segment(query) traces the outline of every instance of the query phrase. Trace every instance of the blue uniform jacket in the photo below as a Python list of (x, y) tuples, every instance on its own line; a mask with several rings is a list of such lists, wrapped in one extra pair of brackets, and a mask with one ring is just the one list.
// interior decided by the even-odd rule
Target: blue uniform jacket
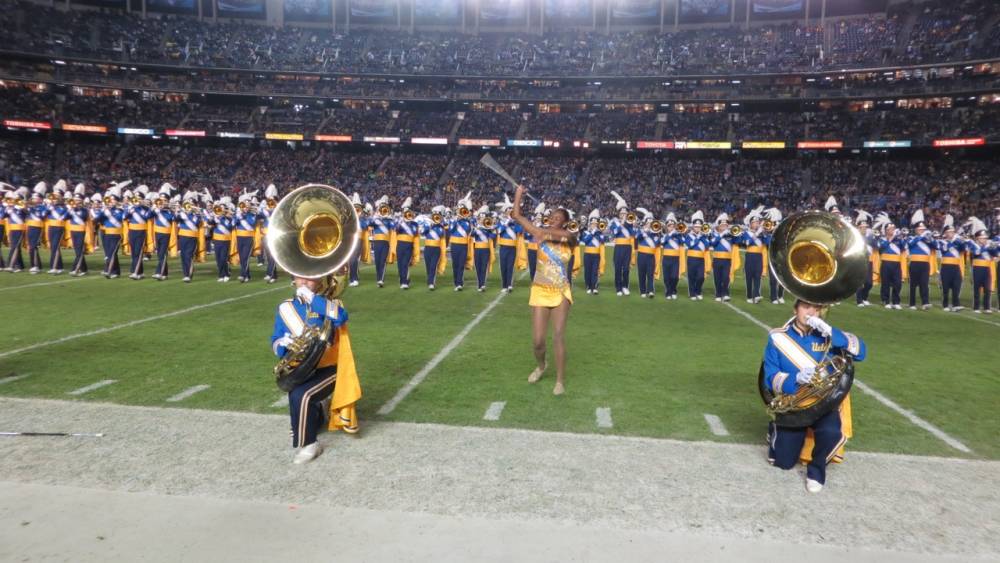
[(799, 386), (796, 380), (796, 374), (807, 365), (814, 365), (823, 358), (829, 341), (832, 353), (844, 350), (856, 361), (864, 361), (867, 352), (865, 343), (855, 335), (833, 327), (831, 336), (828, 340), (818, 332), (810, 329), (807, 333), (800, 332), (793, 317), (784, 326), (770, 331), (768, 342), (764, 351), (764, 371), (766, 383), (775, 394), (794, 394)]

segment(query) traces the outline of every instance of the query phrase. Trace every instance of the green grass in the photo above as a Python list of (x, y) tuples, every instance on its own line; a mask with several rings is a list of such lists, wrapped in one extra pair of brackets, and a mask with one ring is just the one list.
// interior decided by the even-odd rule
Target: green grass
[[(589, 296), (577, 285), (567, 336), (569, 356), (567, 395), (552, 396), (552, 370), (537, 386), (525, 383), (532, 366), (526, 280), (500, 302), (387, 418), (392, 420), (753, 443), (761, 443), (767, 419), (756, 390), (756, 375), (765, 341), (765, 331), (712, 298), (711, 282), (706, 283), (706, 302), (688, 302), (683, 280), (678, 301), (640, 300), (634, 279), (632, 297), (616, 298), (607, 274), (601, 295)], [(253, 284), (216, 284), (211, 264), (201, 264), (194, 283), (118, 280), (0, 274), (2, 313), (0, 354), (26, 346), (244, 295), (236, 301), (0, 357), (0, 376), (30, 374), (27, 378), (0, 384), (0, 395), (279, 413), (271, 404), (282, 395), (272, 382), (269, 339), (276, 303), (291, 294), (286, 281), (270, 286), (261, 283), (262, 270), (255, 267)], [(869, 359), (858, 365), (857, 378), (969, 446), (975, 458), (1000, 459), (1000, 351), (996, 348), (1000, 319), (934, 311), (886, 311), (879, 307), (859, 309), (847, 303), (831, 311), (830, 322), (862, 336), (869, 345)], [(487, 293), (450, 291), (450, 272), (439, 280), (439, 291), (426, 291), (421, 264), (413, 276), (413, 290), (399, 291), (394, 266), (390, 266), (385, 289), (376, 289), (373, 269), (362, 270), (362, 286), (345, 294), (355, 352), (364, 390), (360, 411), (364, 420), (380, 418), (375, 412), (494, 298), (500, 285), (494, 272)], [(852, 449), (947, 456), (964, 455), (858, 390), (853, 393), (855, 432)], [(742, 280), (736, 279), (733, 305), (774, 327), (789, 319), (791, 305), (745, 304)], [(732, 435), (724, 438), (712, 435), (702, 414), (719, 415)], [(163, 403), (167, 397), (203, 382), (212, 387), (179, 403)], [(104, 378), (119, 382), (75, 398), (66, 393)], [(500, 421), (483, 421), (483, 413), (494, 400), (507, 402)], [(597, 429), (595, 408), (611, 407), (613, 429)]]

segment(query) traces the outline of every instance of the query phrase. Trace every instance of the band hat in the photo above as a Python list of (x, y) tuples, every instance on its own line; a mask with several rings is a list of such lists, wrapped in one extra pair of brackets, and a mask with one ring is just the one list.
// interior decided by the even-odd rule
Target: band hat
[(635, 210), (643, 215), (643, 222), (650, 222), (654, 219), (654, 214), (647, 209), (642, 207), (639, 207)]
[(666, 216), (665, 221), (667, 224), (672, 223), (676, 224), (677, 222), (676, 216), (674, 212), (668, 212)]
[[(264, 195), (265, 198), (272, 199), (277, 198), (278, 194), (278, 191), (275, 184), (271, 183), (265, 188)], [(352, 198), (352, 203), (360, 204), (360, 198), (356, 191)], [(357, 201), (353, 200), (357, 197)]]
[(402, 205), (402, 209), (411, 209), (412, 207), (412, 197), (407, 197), (404, 201)]
[(169, 196), (177, 189), (169, 183), (165, 181), (160, 187), (158, 191), (159, 194)]
[(32, 191), (32, 197), (36, 197), (41, 198), (47, 193), (48, 185), (43, 181), (37, 183), (34, 187)]
[(103, 201), (103, 198), (101, 193), (99, 192), (95, 192), (90, 198), (92, 202), (99, 203)]
[(545, 213), (546, 211), (546, 207), (544, 203), (545, 202), (539, 202), (534, 209), (534, 214), (536, 215), (540, 215)]
[(856, 216), (855, 223), (859, 225), (870, 225), (872, 220), (872, 215), (866, 211), (860, 209), (855, 211)]
[(914, 229), (924, 227), (922, 228), (926, 228), (923, 210), (919, 209), (912, 214), (910, 222), (911, 225)]
[(729, 224), (729, 217), (727, 213), (724, 212), (718, 215), (714, 223), (717, 226), (725, 224)]
[(943, 232), (955, 231), (954, 221), (954, 217), (950, 214), (946, 214), (943, 223)]
[(591, 222), (598, 222), (600, 219), (600, 210), (598, 209), (594, 209), (589, 213), (588, 217)]
[(829, 196), (825, 203), (824, 207), (826, 211), (834, 213), (839, 213), (840, 211), (837, 202), (836, 198), (833, 196)]
[(691, 219), (692, 224), (704, 224), (704, 214), (702, 210), (698, 210), (692, 214)]
[(68, 184), (65, 179), (59, 179), (53, 186), (53, 192), (65, 192), (68, 188)]
[(616, 203), (615, 208), (619, 211), (628, 209), (628, 206), (624, 198), (617, 193), (617, 192), (613, 190), (609, 193), (616, 199)]
[(505, 211), (513, 208), (513, 204), (508, 195), (508, 194), (504, 193), (504, 201), (498, 202), (494, 205), (500, 210)]
[(782, 221), (783, 216), (780, 210), (776, 207), (772, 207), (765, 210), (764, 212), (767, 218), (771, 221), (775, 223)]

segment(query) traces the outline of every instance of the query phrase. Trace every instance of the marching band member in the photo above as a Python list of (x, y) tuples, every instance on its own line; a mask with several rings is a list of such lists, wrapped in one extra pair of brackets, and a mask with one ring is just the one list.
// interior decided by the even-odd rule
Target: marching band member
[(715, 300), (729, 302), (730, 298), (730, 285), (733, 279), (735, 272), (740, 267), (740, 256), (738, 247), (734, 245), (729, 229), (729, 218), (727, 213), (721, 213), (715, 221), (715, 230), (709, 244), (711, 251), (713, 276), (715, 287)]
[(958, 236), (954, 224), (954, 217), (949, 214), (945, 216), (943, 227), (943, 239), (936, 241), (936, 248), (939, 253), (941, 262), (940, 273), (941, 286), (943, 295), (943, 300), (942, 304), (945, 311), (956, 312), (960, 311), (964, 308), (960, 304), (960, 292), (964, 275), (965, 241)]
[(886, 309), (901, 309), (900, 294), (904, 277), (903, 264), (905, 243), (899, 236), (895, 225), (885, 212), (880, 212), (874, 223), (874, 230), (882, 235), (878, 238), (878, 248), (880, 264), (879, 276), (881, 285), (880, 296)]
[(535, 383), (540, 379), (546, 368), (546, 338), (550, 319), (553, 325), (553, 345), (556, 362), (556, 382), (552, 394), (561, 395), (565, 392), (565, 367), (566, 355), (564, 333), (572, 301), (572, 292), (569, 282), (569, 260), (576, 242), (576, 236), (562, 227), (569, 221), (569, 214), (562, 208), (555, 209), (551, 217), (552, 227), (540, 228), (522, 214), (521, 206), (525, 190), (524, 186), (517, 186), (511, 216), (539, 242), (538, 268), (532, 282), (528, 304), (532, 308), (533, 346), (537, 366), (528, 377), (529, 383)]
[(202, 234), (204, 221), (203, 217), (197, 206), (199, 194), (193, 191), (187, 191), (182, 198), (182, 206), (176, 217), (178, 246), (180, 254), (183, 277), (183, 282), (188, 283), (192, 282), (195, 260), (200, 261), (204, 260), (205, 244), (205, 238)]
[(679, 277), (686, 273), (686, 267), (684, 237), (677, 230), (677, 221), (674, 212), (669, 212), (665, 220), (665, 232), (660, 236), (661, 270), (663, 275), (665, 288), (665, 298), (669, 300), (676, 300)]
[(94, 223), (102, 225), (102, 244), (105, 254), (105, 262), (103, 274), (106, 278), (111, 279), (117, 278), (121, 274), (118, 252), (121, 247), (123, 239), (123, 228), (125, 221), (125, 211), (120, 206), (123, 188), (132, 182), (128, 181), (115, 184), (105, 192), (104, 207), (97, 212), (94, 217)]
[(748, 303), (757, 304), (761, 301), (761, 279), (765, 272), (763, 267), (767, 262), (767, 245), (764, 241), (761, 225), (761, 215), (764, 210), (762, 205), (750, 212), (744, 219), (744, 228), (742, 233), (734, 239), (734, 243), (745, 248), (745, 257), (744, 272)]
[(163, 183), (160, 188), (154, 201), (152, 212), (153, 237), (154, 247), (157, 258), (157, 267), (155, 272), (151, 277), (159, 281), (166, 280), (168, 275), (168, 251), (176, 256), (177, 240), (177, 229), (174, 211), (168, 207), (173, 187), (170, 183)]
[(15, 196), (12, 185), (0, 182), (0, 189), (2, 189), (3, 198), (0, 202), (0, 271), (6, 271), (7, 269), (3, 253), (3, 246), (7, 236), (7, 230), (6, 228), (9, 209), (13, 204)]
[(505, 192), (503, 201), (495, 204), (501, 216), (497, 228), (496, 239), (498, 248), (501, 285), (501, 291), (509, 293), (513, 290), (514, 269), (518, 252), (522, 248), (520, 241), (523, 230), (521, 226), (511, 218), (512, 203)]
[(473, 260), (477, 278), (477, 291), (484, 292), (486, 287), (487, 274), (491, 272), (494, 259), (493, 240), (496, 236), (495, 225), (490, 227), (489, 222), (496, 220), (491, 218), (488, 205), (483, 205), (477, 210), (475, 223), (472, 231), (473, 249), (474, 254)]
[(583, 262), (585, 283), (588, 294), (597, 295), (599, 288), (599, 276), (603, 274), (605, 265), (604, 248), (605, 236), (600, 228), (601, 220), (599, 209), (595, 209), (588, 215), (588, 226), (580, 236), (580, 243), (584, 248)]
[(824, 206), (825, 210), (838, 216), (842, 216), (842, 213), (838, 205), (835, 197), (831, 195), (826, 201)]
[[(784, 287), (778, 282), (770, 265), (770, 262), (766, 257), (764, 261), (767, 268), (769, 284), (769, 297), (772, 304), (784, 304)], [(770, 230), (765, 229), (761, 237), (761, 240), (768, 248), (773, 238), (773, 231), (782, 219), (782, 214), (780, 210), (772, 207), (764, 211), (764, 215), (770, 223)]]
[(152, 210), (145, 204), (149, 188), (144, 185), (140, 185), (133, 196), (131, 204), (126, 206), (126, 219), (128, 226), (128, 245), (131, 251), (130, 279), (139, 280), (143, 279), (143, 259), (147, 243), (149, 223), (153, 216)]
[(240, 270), (239, 283), (246, 283), (250, 281), (250, 260), (255, 248), (260, 247), (260, 233), (259, 226), (260, 216), (258, 212), (252, 208), (252, 203), (257, 191), (250, 193), (243, 193), (238, 198), (238, 208), (235, 216), (236, 250), (239, 258)]
[(359, 285), (359, 270), (360, 262), (371, 263), (370, 230), (370, 221), (371, 207), (362, 203), (360, 196), (356, 191), (352, 196), (352, 203), (358, 216), (361, 237), (359, 243), (359, 250), (349, 262), (349, 287), (355, 287)]
[(614, 191), (610, 192), (616, 199), (616, 210), (619, 216), (610, 222), (609, 227), (615, 246), (614, 255), (615, 287), (617, 296), (626, 296), (630, 295), (629, 284), (630, 268), (634, 258), (633, 253), (636, 231), (635, 226), (627, 221), (629, 213), (627, 204), (623, 198)]
[(402, 218), (396, 223), (394, 246), (390, 253), (396, 258), (401, 290), (409, 289), (410, 282), (409, 271), (411, 266), (415, 266), (419, 261), (420, 255), (420, 227), (414, 219), (416, 215), (412, 208), (412, 198), (408, 197), (404, 200), (402, 208)]
[(26, 236), (28, 212), (24, 204), (24, 199), (28, 194), (27, 188), (22, 187), (13, 191), (9, 191), (7, 197), (11, 200), (11, 204), (6, 207), (6, 228), (9, 241), (9, 253), (7, 259), (7, 271), (14, 273), (24, 270), (24, 264), (22, 251), (26, 244)]
[(924, 215), (922, 210), (916, 210), (911, 217), (911, 228), (915, 235), (904, 240), (909, 261), (908, 272), (910, 280), (909, 306), (911, 310), (916, 310), (916, 294), (919, 289), (922, 309), (927, 311), (931, 306), (929, 299), (929, 278), (937, 273), (936, 254), (936, 244), (924, 221)]
[(27, 232), (30, 268), (28, 273), (33, 274), (39, 273), (42, 265), (40, 254), (40, 249), (44, 241), (44, 228), (47, 210), (43, 200), (47, 191), (47, 183), (39, 182), (33, 189), (27, 215)]
[(211, 229), (213, 245), (213, 253), (215, 258), (218, 274), (217, 282), (224, 283), (228, 282), (230, 278), (230, 256), (232, 249), (234, 222), (230, 215), (232, 206), (230, 196), (223, 196), (216, 202), (212, 211), (206, 214), (206, 220)]
[(442, 204), (432, 208), (432, 220), (423, 227), (421, 234), (424, 241), (424, 261), (426, 266), (428, 289), (432, 291), (435, 290), (436, 276), (445, 272), (447, 260), (446, 247), (447, 228), (444, 217), (446, 209)]
[(390, 244), (396, 224), (392, 219), (388, 196), (381, 196), (375, 203), (376, 214), (370, 221), (371, 235), (373, 254), (375, 264), (377, 284), (379, 288), (384, 287), (384, 275), (390, 252)]
[(80, 182), (73, 190), (72, 205), (68, 210), (68, 233), (74, 253), (73, 267), (69, 275), (81, 277), (88, 273), (88, 266), (86, 260), (86, 254), (93, 251), (93, 237), (92, 224), (90, 218), (90, 211), (84, 206), (86, 186)]
[(869, 298), (871, 290), (874, 284), (874, 275), (879, 269), (876, 265), (880, 259), (877, 250), (877, 242), (871, 227), (872, 215), (864, 210), (857, 210), (855, 224), (865, 239), (869, 258), (867, 265), (867, 273), (864, 284), (857, 289), (856, 296), (856, 302), (858, 307), (866, 307), (870, 305)]
[[(763, 362), (765, 382), (775, 394), (795, 394), (801, 385), (809, 384), (816, 373), (817, 364), (829, 353), (842, 350), (852, 356), (855, 361), (864, 361), (866, 354), (866, 345), (859, 337), (830, 326), (821, 316), (822, 307), (797, 298), (794, 307), (795, 316), (782, 327), (770, 331)], [(826, 480), (826, 466), (831, 461), (837, 461), (838, 451), (845, 443), (850, 434), (849, 406), (842, 404), (841, 408), (832, 410), (808, 427), (799, 428), (779, 427), (773, 422), (769, 423), (768, 436), (768, 460), (774, 465), (784, 470), (792, 469), (801, 458), (808, 457), (806, 488), (811, 493), (821, 492)], [(809, 452), (804, 449), (807, 439), (807, 430), (812, 430), (813, 446)]]
[(61, 251), (64, 242), (66, 231), (66, 223), (68, 215), (68, 211), (64, 201), (63, 194), (66, 187), (66, 180), (60, 180), (53, 186), (53, 190), (46, 213), (46, 235), (50, 250), (50, 265), (49, 274), (58, 275), (63, 273), (63, 263)]
[(710, 238), (701, 232), (704, 224), (704, 216), (702, 211), (698, 210), (691, 217), (690, 227), (686, 230), (684, 242), (685, 246), (687, 277), (690, 300), (703, 300), (702, 289), (706, 273), (711, 272), (712, 264), (709, 248)]
[[(264, 193), (265, 201), (259, 212), (260, 236), (262, 240), (266, 236), (273, 208), (276, 206), (278, 199), (278, 190), (273, 183), (267, 186)], [(266, 244), (261, 244), (261, 258), (264, 260), (266, 271), (264, 278), (265, 282), (269, 283), (274, 283), (277, 279), (276, 275), (277, 265), (270, 254)], [(355, 278), (357, 273), (355, 264)]]
[(973, 312), (978, 314), (982, 313), (991, 314), (991, 293), (995, 283), (995, 267), (994, 260), (999, 254), (989, 246), (988, 231), (984, 223), (976, 217), (972, 217), (966, 222), (972, 234), (972, 239), (966, 242), (965, 250), (969, 253), (972, 261), (973, 285)]
[(641, 298), (653, 298), (655, 293), (654, 276), (658, 259), (658, 247), (660, 243), (660, 235), (652, 231), (651, 226), (654, 217), (652, 213), (644, 208), (638, 206), (635, 210), (643, 215), (641, 229), (636, 233), (637, 271)]
[(472, 258), (471, 245), (473, 225), (469, 218), (472, 211), (471, 190), (463, 199), (459, 200), (455, 218), (449, 224), (449, 243), (452, 262), (453, 278), (455, 291), (462, 291), (464, 284), (464, 272)]
[[(273, 353), (280, 358), (288, 352), (287, 347), (309, 326), (321, 326), (328, 318), (335, 328), (325, 353), (317, 364), (314, 375), (294, 388), (288, 395), (293, 447), (298, 449), (292, 463), (302, 464), (313, 460), (323, 452), (323, 447), (316, 441), (323, 419), (329, 419), (329, 429), (355, 433), (359, 430), (355, 405), (362, 395), (358, 379), (347, 326), (348, 314), (340, 299), (329, 299), (316, 293), (320, 288), (321, 280), (294, 277), (295, 297), (284, 301), (277, 308), (271, 340)], [(329, 417), (324, 415), (324, 402), (330, 399)]]

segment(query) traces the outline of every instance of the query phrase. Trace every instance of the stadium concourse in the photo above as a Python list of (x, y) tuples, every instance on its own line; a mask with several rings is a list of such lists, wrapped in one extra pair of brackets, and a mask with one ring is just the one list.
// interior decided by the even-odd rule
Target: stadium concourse
[[(1000, 561), (1000, 381), (996, 378), (1000, 244), (1000, 1), (967, 0), (9, 0), (0, 13), (0, 263), (0, 405), (0, 560), (145, 561), (402, 560), (471, 561), (768, 561), (788, 557), (825, 561)], [(851, 391), (854, 434), (820, 495), (810, 495), (805, 466), (782, 472), (768, 463), (768, 417), (755, 384), (769, 330), (788, 322), (794, 300), (768, 296), (742, 296), (749, 269), (733, 272), (731, 300), (723, 276), (706, 278), (703, 301), (682, 273), (673, 300), (661, 274), (646, 299), (613, 288), (611, 267), (593, 292), (581, 272), (573, 281), (565, 394), (553, 395), (551, 369), (536, 386), (524, 381), (534, 367), (528, 306), (529, 265), (519, 263), (509, 281), (493, 270), (483, 273), (480, 291), (452, 291), (452, 265), (433, 287), (421, 263), (408, 280), (363, 262), (343, 299), (363, 395), (357, 405), (361, 433), (322, 432), (305, 465), (296, 464), (312, 443), (289, 447), (289, 411), (299, 435), (313, 423), (303, 412), (322, 384), (293, 400), (273, 385), (275, 307), (298, 293), (269, 258), (258, 262), (247, 233), (268, 226), (270, 206), (299, 185), (321, 181), (353, 195), (374, 241), (379, 218), (407, 227), (402, 207), (407, 200), (426, 240), (436, 212), (452, 227), (466, 205), (479, 232), (489, 218), (500, 222), (512, 186), (479, 161), (487, 153), (546, 206), (607, 219), (605, 260), (614, 263), (623, 204), (650, 237), (652, 219), (720, 224), (719, 245), (734, 240), (722, 218), (764, 241), (772, 232), (752, 221), (821, 207), (874, 227), (867, 240), (889, 266), (917, 259), (894, 254), (886, 220), (909, 231), (906, 246), (934, 245), (927, 260), (954, 275), (927, 274), (930, 301), (918, 309), (919, 283), (879, 302), (889, 279), (829, 310), (828, 322), (863, 339), (868, 350)], [(113, 238), (120, 202), (149, 222), (150, 246), (145, 268), (163, 281), (113, 279), (107, 244), (88, 255), (90, 275), (48, 266), (50, 248), (10, 238), (61, 223), (62, 200), (96, 215)], [(180, 257), (154, 252), (183, 214), (192, 222)], [(226, 244), (241, 237), (246, 254), (240, 284), (228, 283)], [(68, 220), (66, 240), (87, 249), (86, 236)], [(192, 259), (208, 225), (210, 261)], [(33, 272), (8, 261), (23, 246)], [(959, 301), (938, 303), (957, 284)], [(742, 257), (767, 245), (752, 238)]]

